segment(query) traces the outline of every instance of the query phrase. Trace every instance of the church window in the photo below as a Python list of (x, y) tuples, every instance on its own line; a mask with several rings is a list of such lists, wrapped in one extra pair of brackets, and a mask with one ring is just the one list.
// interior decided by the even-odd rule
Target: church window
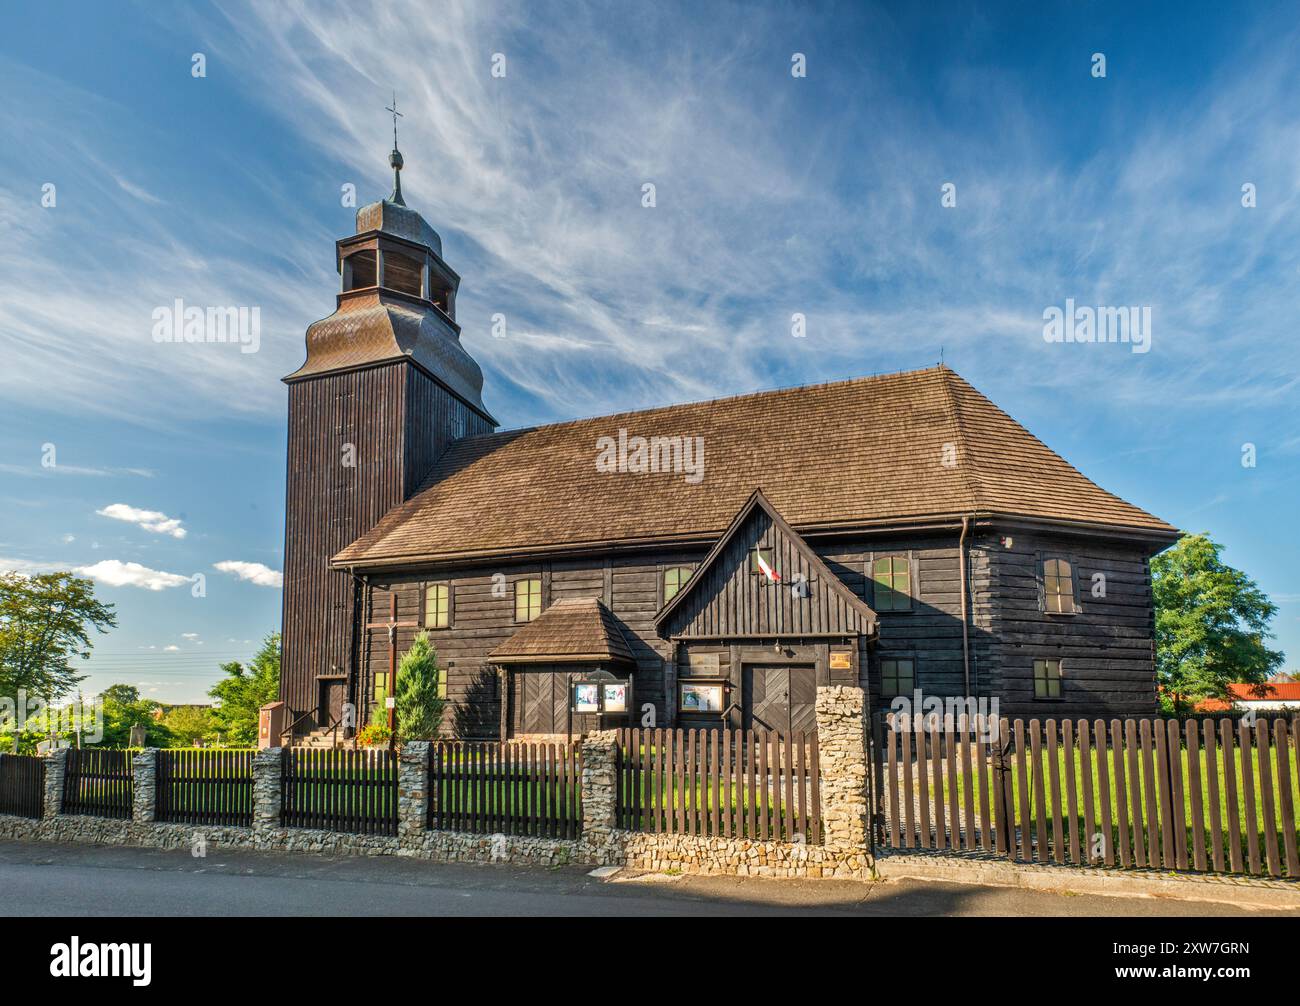
[(1057, 659), (1034, 660), (1034, 699), (1060, 699), (1062, 695), (1062, 676), (1061, 661)]
[(449, 584), (443, 583), (431, 584), (426, 587), (424, 625), (428, 628), (435, 629), (448, 628), (451, 623), (451, 588)]
[(882, 690), (882, 696), (891, 698), (902, 695), (911, 696), (915, 687), (914, 663), (912, 659), (902, 659), (890, 658), (881, 660)]
[(667, 604), (684, 587), (692, 574), (692, 570), (688, 567), (671, 567), (664, 570), (663, 579), (663, 602)]
[(527, 622), (536, 618), (541, 613), (541, 578), (526, 578), (515, 581), (514, 587), (515, 593), (515, 622)]
[(1044, 609), (1047, 613), (1061, 614), (1075, 613), (1075, 609), (1073, 575), (1070, 563), (1066, 559), (1054, 558), (1043, 561), (1043, 587)]
[(910, 563), (907, 555), (889, 555), (876, 557), (872, 565), (873, 597), (873, 607), (877, 612), (911, 610), (912, 598)]

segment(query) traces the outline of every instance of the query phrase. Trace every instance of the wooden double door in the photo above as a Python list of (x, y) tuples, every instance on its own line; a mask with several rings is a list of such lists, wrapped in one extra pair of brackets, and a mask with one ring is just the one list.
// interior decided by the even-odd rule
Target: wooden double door
[[(512, 682), (513, 715), (511, 719), (512, 735), (559, 734), (566, 733), (569, 728), (569, 689), (570, 671), (528, 670), (511, 672)], [(579, 721), (584, 720), (584, 716), (574, 716), (574, 731), (580, 732)]]
[(787, 737), (799, 731), (815, 732), (816, 673), (814, 664), (772, 664), (758, 663), (744, 665), (742, 713), (744, 727), (773, 730)]

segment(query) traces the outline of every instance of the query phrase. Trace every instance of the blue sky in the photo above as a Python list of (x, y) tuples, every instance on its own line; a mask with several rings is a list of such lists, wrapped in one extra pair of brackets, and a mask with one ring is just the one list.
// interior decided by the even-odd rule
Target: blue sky
[[(302, 362), (305, 326), (333, 310), (333, 240), (354, 228), (341, 188), (354, 183), (362, 203), (388, 192), (389, 99), (398, 90), (406, 198), (442, 233), (446, 259), (464, 277), (457, 307), (465, 345), (485, 369), (485, 403), (507, 427), (932, 364), (943, 359), (1098, 483), (1187, 530), (1209, 530), (1282, 607), (1274, 626), (1291, 668), (1300, 665), (1300, 559), (1295, 522), (1300, 446), (1296, 292), (1300, 287), (1300, 68), (1294, 10), (1286, 5), (1150, 4), (733, 5), (399, 4), (362, 14), (355, 3), (178, 5), (45, 3), (10, 9), (0, 44), (0, 354), (0, 566), (92, 568), (121, 625), (98, 643), (87, 689), (127, 680), (159, 700), (200, 700), (224, 659), (246, 657), (280, 619), (285, 391), (279, 379)], [(175, 301), (260, 308), (261, 350), (153, 342), (152, 311)], [(1152, 308), (1152, 347), (1046, 343), (1043, 310), (1076, 304)], [(807, 316), (807, 338), (791, 338), (792, 314)], [(791, 76), (792, 54), (805, 54), (807, 77)], [(505, 339), (488, 334), (496, 313), (507, 318)], [(192, 574), (206, 575), (206, 597), (192, 597)], [(192, 77), (192, 54), (205, 55), (206, 77)], [(944, 183), (955, 185), (956, 206), (940, 205)], [(642, 207), (644, 183), (655, 184), (656, 206)], [(1096, 52), (1106, 55), (1106, 77), (1091, 74)], [(493, 54), (505, 55), (505, 77), (492, 77)]]

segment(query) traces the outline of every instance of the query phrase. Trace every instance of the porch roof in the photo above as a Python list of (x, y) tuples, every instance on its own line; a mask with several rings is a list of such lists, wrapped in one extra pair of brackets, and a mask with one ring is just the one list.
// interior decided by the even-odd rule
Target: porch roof
[(559, 600), (553, 604), (489, 654), (489, 659), (496, 663), (594, 662), (634, 663), (634, 656), (618, 620), (598, 598), (588, 597)]

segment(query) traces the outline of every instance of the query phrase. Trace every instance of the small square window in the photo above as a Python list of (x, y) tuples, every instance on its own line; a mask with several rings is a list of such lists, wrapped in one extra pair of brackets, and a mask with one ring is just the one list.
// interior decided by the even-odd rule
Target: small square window
[(910, 572), (910, 561), (906, 555), (890, 555), (875, 558), (872, 565), (873, 595), (873, 607), (877, 612), (910, 610), (912, 606), (912, 595)]
[(426, 589), (424, 624), (426, 628), (438, 629), (450, 627), (451, 607), (451, 589), (449, 584), (429, 584)]
[(882, 694), (887, 697), (893, 697), (901, 695), (911, 695), (915, 687), (914, 660), (889, 658), (881, 660), (882, 688)]
[(541, 578), (528, 578), (515, 581), (515, 622), (528, 622), (536, 618), (541, 613)]
[(1060, 699), (1062, 695), (1062, 682), (1061, 661), (1057, 659), (1034, 660), (1034, 694), (1036, 699)]

